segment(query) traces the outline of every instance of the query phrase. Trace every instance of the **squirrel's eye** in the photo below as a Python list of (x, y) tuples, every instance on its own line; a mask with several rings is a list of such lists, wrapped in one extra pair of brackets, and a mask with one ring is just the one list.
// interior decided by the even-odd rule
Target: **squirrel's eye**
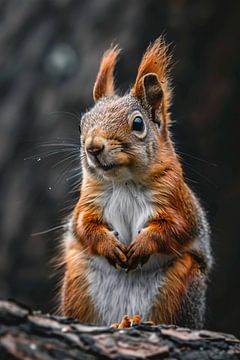
[(137, 131), (142, 132), (144, 129), (144, 122), (141, 116), (136, 116), (133, 121), (132, 124), (132, 129), (133, 131)]

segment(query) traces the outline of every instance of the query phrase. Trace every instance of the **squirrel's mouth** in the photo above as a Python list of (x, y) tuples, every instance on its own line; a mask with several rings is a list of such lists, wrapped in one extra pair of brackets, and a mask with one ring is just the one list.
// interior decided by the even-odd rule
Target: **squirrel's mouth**
[(96, 158), (96, 162), (97, 168), (99, 168), (105, 171), (109, 171), (118, 167), (120, 166), (117, 164), (112, 163), (106, 164), (102, 163), (98, 158)]
[(108, 171), (113, 169), (117, 167), (118, 166), (114, 164), (111, 164), (107, 165), (100, 165), (100, 168), (104, 170), (104, 171)]

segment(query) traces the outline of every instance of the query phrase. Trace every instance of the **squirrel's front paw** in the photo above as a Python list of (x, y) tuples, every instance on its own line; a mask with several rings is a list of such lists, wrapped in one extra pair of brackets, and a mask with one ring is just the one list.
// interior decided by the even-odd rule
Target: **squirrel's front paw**
[(151, 244), (151, 242), (145, 239), (147, 239), (141, 232), (141, 234), (137, 236), (129, 246), (127, 251), (128, 265), (128, 272), (135, 269), (139, 266), (142, 267), (149, 259), (150, 255), (154, 253), (156, 251), (155, 246), (155, 244)]
[(113, 265), (115, 268), (119, 266), (122, 268), (127, 268), (127, 258), (126, 254), (127, 250), (126, 246), (123, 244), (113, 236), (106, 239), (98, 246), (98, 254), (105, 257), (111, 265)]

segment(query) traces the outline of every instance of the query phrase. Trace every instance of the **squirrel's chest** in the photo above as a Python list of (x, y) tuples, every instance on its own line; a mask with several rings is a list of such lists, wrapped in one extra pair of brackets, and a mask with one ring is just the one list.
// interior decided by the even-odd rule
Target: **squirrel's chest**
[(153, 214), (153, 209), (151, 196), (150, 192), (143, 187), (132, 183), (116, 184), (106, 189), (101, 198), (101, 205), (103, 208), (103, 218), (113, 230), (117, 232), (119, 240), (128, 245), (137, 234), (147, 223), (149, 219)]

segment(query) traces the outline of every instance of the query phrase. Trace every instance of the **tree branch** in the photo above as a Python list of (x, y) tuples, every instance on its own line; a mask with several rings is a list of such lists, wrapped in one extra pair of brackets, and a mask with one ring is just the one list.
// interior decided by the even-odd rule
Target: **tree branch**
[(50, 315), (46, 315), (31, 310), (15, 302), (1, 300), (0, 305), (0, 360), (27, 359), (49, 360), (56, 359), (133, 359), (219, 359), (240, 359), (240, 341), (232, 335), (203, 330), (199, 331), (180, 328), (175, 326), (160, 326), (140, 325), (136, 327), (125, 329), (116, 329), (109, 327), (100, 327), (83, 325), (74, 320)]

